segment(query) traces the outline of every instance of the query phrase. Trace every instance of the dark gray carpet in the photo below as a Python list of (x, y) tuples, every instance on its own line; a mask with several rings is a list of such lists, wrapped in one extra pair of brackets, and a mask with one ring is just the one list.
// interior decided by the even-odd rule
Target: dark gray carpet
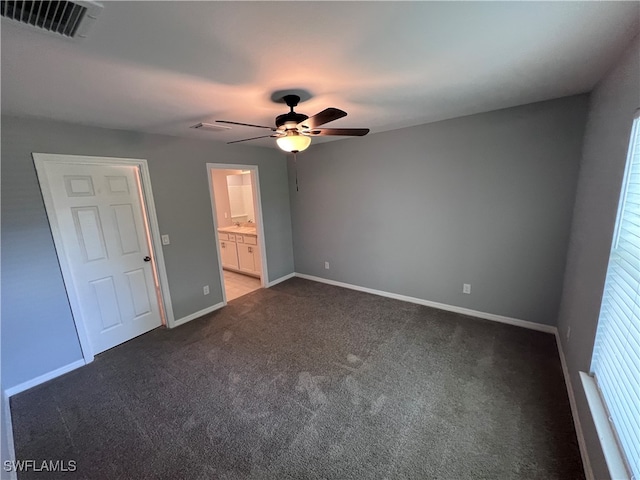
[(584, 479), (554, 336), (294, 278), (268, 290), (259, 290), (230, 303), (225, 309), (170, 331), (161, 328), (106, 352), (89, 365), (11, 399), (18, 459), (72, 459), (78, 461), (78, 471), (72, 474), (23, 474), (19, 478), (182, 479)]

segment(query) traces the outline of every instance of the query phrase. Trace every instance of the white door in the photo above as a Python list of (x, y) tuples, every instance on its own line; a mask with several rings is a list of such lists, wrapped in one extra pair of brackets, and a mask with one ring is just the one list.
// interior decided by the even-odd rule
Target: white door
[(55, 212), (47, 212), (55, 215), (64, 250), (71, 273), (74, 289), (94, 355), (162, 325), (146, 223), (143, 211), (138, 167), (117, 165), (110, 166), (55, 163), (47, 162), (45, 169)]

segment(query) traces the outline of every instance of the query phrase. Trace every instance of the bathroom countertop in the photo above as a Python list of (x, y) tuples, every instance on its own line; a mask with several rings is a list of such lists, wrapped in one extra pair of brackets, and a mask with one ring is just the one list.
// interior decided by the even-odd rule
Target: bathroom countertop
[(224, 227), (218, 228), (219, 232), (227, 233), (231, 233), (247, 235), (253, 235), (257, 236), (257, 231), (255, 227), (248, 227), (228, 226), (230, 227)]

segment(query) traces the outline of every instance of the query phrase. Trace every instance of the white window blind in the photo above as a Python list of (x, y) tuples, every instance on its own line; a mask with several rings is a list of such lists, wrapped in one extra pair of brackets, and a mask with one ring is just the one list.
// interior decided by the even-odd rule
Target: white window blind
[(614, 239), (612, 245), (602, 302), (591, 368), (631, 475), (636, 480), (640, 480), (640, 123), (637, 116), (633, 126), (625, 175), (619, 206)]

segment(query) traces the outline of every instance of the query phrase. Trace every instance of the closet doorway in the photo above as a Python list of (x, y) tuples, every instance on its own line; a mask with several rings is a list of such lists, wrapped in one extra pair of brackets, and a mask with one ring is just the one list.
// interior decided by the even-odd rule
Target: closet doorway
[(262, 219), (257, 166), (208, 164), (208, 168), (220, 271), (225, 303), (245, 295), (266, 286), (266, 257), (264, 247), (264, 232)]

